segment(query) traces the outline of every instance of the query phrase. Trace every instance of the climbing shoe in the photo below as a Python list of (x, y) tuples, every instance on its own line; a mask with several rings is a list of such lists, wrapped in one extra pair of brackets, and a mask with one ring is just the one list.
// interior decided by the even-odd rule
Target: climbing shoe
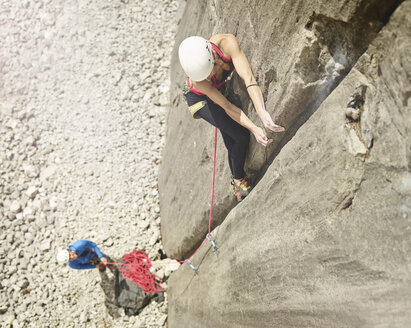
[(242, 178), (239, 182), (235, 182), (235, 181), (233, 178), (231, 183), (233, 186), (233, 192), (236, 197), (238, 202), (240, 202), (249, 194), (252, 189), (252, 188), (249, 182), (244, 178)]

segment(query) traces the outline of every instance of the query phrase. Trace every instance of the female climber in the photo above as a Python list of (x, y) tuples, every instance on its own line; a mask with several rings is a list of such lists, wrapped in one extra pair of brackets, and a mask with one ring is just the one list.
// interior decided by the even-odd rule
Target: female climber
[(202, 118), (220, 130), (226, 147), (228, 151), (228, 160), (233, 179), (234, 193), (239, 201), (243, 200), (252, 189), (250, 184), (245, 178), (244, 165), (249, 142), (249, 131), (254, 135), (258, 143), (267, 146), (272, 140), (267, 138), (262, 128), (255, 125), (242, 110), (230, 102), (223, 94), (226, 80), (235, 69), (245, 83), (247, 91), (260, 118), (266, 130), (274, 132), (283, 132), (284, 128), (274, 123), (269, 114), (266, 110), (261, 90), (256, 82), (247, 59), (240, 47), (235, 36), (231, 34), (216, 34), (208, 40), (198, 36), (193, 36), (185, 39), (179, 46), (179, 57), (182, 68), (188, 77), (183, 86), (183, 90), (191, 115), (195, 118)]

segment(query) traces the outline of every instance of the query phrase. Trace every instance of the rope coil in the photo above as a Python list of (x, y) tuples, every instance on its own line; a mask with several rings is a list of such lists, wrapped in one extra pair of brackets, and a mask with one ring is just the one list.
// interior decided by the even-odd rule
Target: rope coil
[(162, 288), (162, 281), (157, 275), (150, 273), (150, 269), (152, 265), (150, 260), (145, 252), (138, 250), (134, 250), (127, 254), (123, 255), (122, 259), (125, 263), (107, 263), (110, 265), (115, 265), (123, 276), (124, 278), (133, 282), (142, 288), (146, 294), (164, 292), (164, 288)]

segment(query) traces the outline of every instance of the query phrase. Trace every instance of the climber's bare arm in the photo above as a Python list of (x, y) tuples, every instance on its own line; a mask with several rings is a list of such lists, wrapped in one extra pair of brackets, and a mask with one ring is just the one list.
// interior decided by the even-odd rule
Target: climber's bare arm
[(284, 128), (274, 123), (270, 115), (266, 110), (262, 93), (260, 88), (257, 84), (249, 63), (247, 58), (244, 53), (240, 48), (237, 40), (235, 36), (231, 34), (227, 34), (221, 39), (220, 44), (223, 52), (230, 56), (232, 59), (237, 72), (244, 82), (247, 88), (248, 93), (252, 101), (256, 111), (267, 131), (280, 132), (284, 131)]
[(272, 141), (266, 137), (264, 132), (261, 128), (256, 126), (247, 116), (242, 110), (227, 100), (216, 88), (211, 85), (210, 81), (204, 80), (199, 82), (193, 82), (193, 85), (197, 90), (206, 95), (213, 101), (224, 109), (227, 114), (235, 121), (246, 128), (253, 133), (258, 143), (263, 144), (261, 145), (266, 146)]

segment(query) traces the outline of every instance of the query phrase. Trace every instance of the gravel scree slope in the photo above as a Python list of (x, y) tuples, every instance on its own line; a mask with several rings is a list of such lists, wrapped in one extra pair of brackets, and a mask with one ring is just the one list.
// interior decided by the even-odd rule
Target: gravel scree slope
[[(129, 250), (144, 249), (155, 259), (161, 246), (159, 225), (160, 221), (157, 178), (165, 134), (165, 114), (168, 102), (170, 56), (177, 27), (177, 0), (115, 0), (111, 1), (63, 0), (3, 0), (0, 9), (0, 289), (0, 325), (6, 327), (163, 327), (167, 317), (167, 302), (151, 302), (138, 317), (128, 317), (118, 308), (114, 319), (108, 315), (98, 270), (79, 271), (56, 265), (55, 252), (78, 239), (94, 240), (102, 251), (113, 257), (120, 257)], [(160, 268), (159, 275), (167, 278), (168, 271)]]

